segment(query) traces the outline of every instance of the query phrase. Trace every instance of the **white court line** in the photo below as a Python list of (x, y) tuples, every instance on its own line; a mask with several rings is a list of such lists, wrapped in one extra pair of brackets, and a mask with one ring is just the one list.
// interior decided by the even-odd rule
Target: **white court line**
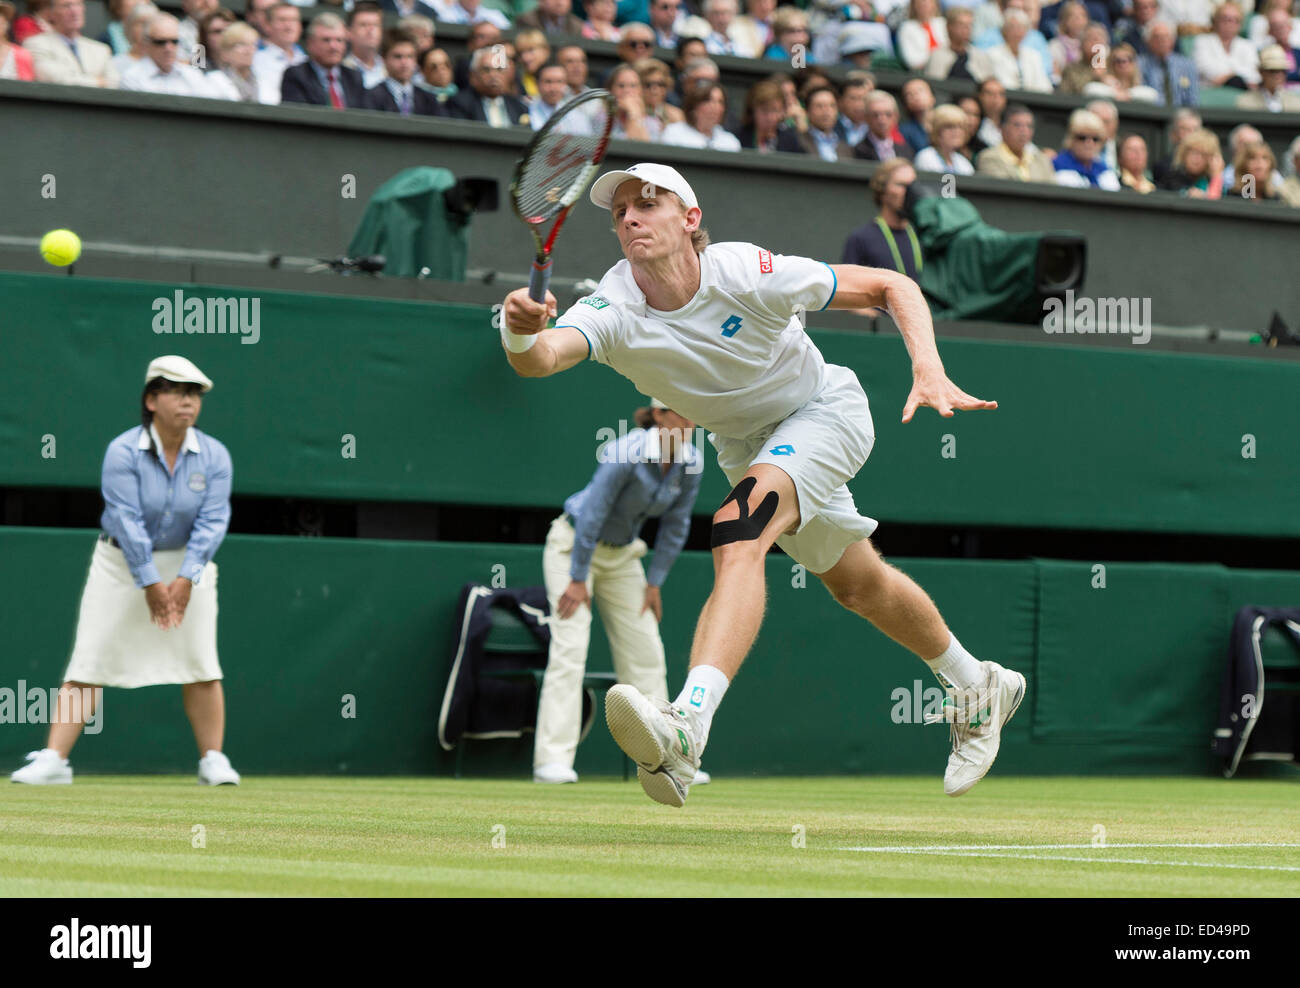
[(1122, 863), (1126, 864), (1180, 867), (1196, 867), (1218, 869), (1266, 870), (1300, 872), (1300, 866), (1255, 865), (1178, 861), (1161, 861), (1144, 859), (1092, 858), (1057, 855), (1026, 855), (991, 852), (968, 852), (964, 853), (944, 852), (931, 852), (936, 854), (960, 857), (1008, 858), (1022, 860), (1049, 860), (1093, 864), (1097, 863), (1114, 864)]
[(1296, 843), (1124, 843), (1099, 846), (1089, 844), (1005, 845), (988, 845), (983, 847), (968, 845), (956, 845), (909, 847), (849, 847), (840, 850), (859, 852), (903, 854), (930, 854), (963, 857), (1007, 858), (1025, 860), (1050, 860), (1092, 864), (1096, 863), (1248, 870), (1260, 870), (1300, 872), (1300, 866), (1272, 865), (1254, 865), (1185, 861), (1162, 861), (1147, 859), (1113, 858), (1109, 857), (999, 853), (1011, 850), (1024, 851), (1070, 849), (1102, 851), (1118, 848), (1180, 848), (1184, 849), (1245, 848), (1291, 848), (1300, 846)]
[(1300, 843), (1108, 843), (1104, 845), (1095, 845), (1090, 843), (1076, 844), (996, 845), (938, 845), (914, 847), (905, 846), (850, 847), (840, 849), (848, 851), (886, 853), (930, 853), (964, 851), (970, 852), (994, 850), (1045, 850), (1068, 849), (1106, 850), (1114, 848), (1177, 848), (1190, 849), (1213, 848), (1275, 848), (1300, 847)]

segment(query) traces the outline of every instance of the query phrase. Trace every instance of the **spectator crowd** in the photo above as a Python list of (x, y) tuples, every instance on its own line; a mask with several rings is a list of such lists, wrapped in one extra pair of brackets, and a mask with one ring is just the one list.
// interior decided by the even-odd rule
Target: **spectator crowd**
[[(1232, 197), (1300, 206), (1300, 136), (1280, 163), (1256, 127), (1238, 126), (1223, 147), (1197, 114), (1203, 100), (1256, 112), (1300, 113), (1300, 0), (1067, 0), (1042, 7), (1038, 0), (804, 0), (805, 6), (778, 6), (776, 1), (726, 0), (538, 0), (534, 9), (514, 17), (479, 0), (350, 0), (320, 4), (305, 25), (301, 5), (279, 0), (248, 0), (242, 19), (215, 0), (181, 0), (181, 19), (145, 0), (108, 0), (109, 26), (97, 40), (85, 36), (85, 0), (26, 0), (21, 15), (11, 0), (0, 0), (0, 78), (272, 104), (289, 103), (471, 120), (493, 127), (542, 127), (566, 99), (597, 84), (611, 90), (618, 108), (612, 131), (619, 138), (715, 150), (815, 155), (825, 160), (907, 161), (915, 172), (969, 175), (1143, 194), (1163, 189), (1198, 199)], [(1060, 148), (1036, 146), (1034, 113), (1007, 92), (1057, 92), (1080, 98)], [(1118, 107), (1132, 102), (1174, 107), (1168, 157), (1152, 161), (1142, 135), (1121, 131)], [(774, 70), (732, 106), (715, 56), (761, 60)], [(593, 80), (580, 39), (613, 43), (620, 62), (609, 73)], [(437, 45), (438, 22), (468, 25), (467, 56), (455, 60)], [(909, 73), (897, 97), (877, 88), (872, 68)], [(976, 95), (943, 96), (948, 79), (976, 84)], [(894, 192), (882, 184), (877, 200), (886, 203)]]

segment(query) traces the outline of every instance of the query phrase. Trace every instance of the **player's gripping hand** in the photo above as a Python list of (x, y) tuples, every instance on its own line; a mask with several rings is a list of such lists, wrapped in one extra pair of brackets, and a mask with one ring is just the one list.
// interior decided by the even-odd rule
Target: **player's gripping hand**
[(529, 296), (527, 288), (520, 288), (508, 294), (505, 301), (503, 312), (506, 329), (517, 335), (529, 335), (538, 333), (545, 329), (549, 320), (557, 315), (557, 301), (554, 295), (548, 291), (545, 304), (536, 302)]

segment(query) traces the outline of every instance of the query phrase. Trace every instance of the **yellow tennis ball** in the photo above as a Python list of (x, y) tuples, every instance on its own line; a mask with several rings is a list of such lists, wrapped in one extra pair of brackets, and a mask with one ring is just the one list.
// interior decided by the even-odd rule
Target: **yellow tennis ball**
[(81, 240), (77, 234), (67, 229), (56, 229), (44, 235), (40, 244), (40, 250), (43, 257), (51, 265), (65, 267), (76, 262), (81, 254)]

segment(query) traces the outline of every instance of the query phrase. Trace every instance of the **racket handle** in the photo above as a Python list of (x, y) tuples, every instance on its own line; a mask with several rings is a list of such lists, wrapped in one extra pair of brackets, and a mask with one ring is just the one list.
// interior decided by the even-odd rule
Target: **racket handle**
[(545, 304), (552, 268), (552, 259), (548, 257), (545, 263), (540, 265), (535, 260), (531, 267), (529, 286), (529, 295), (532, 300)]

